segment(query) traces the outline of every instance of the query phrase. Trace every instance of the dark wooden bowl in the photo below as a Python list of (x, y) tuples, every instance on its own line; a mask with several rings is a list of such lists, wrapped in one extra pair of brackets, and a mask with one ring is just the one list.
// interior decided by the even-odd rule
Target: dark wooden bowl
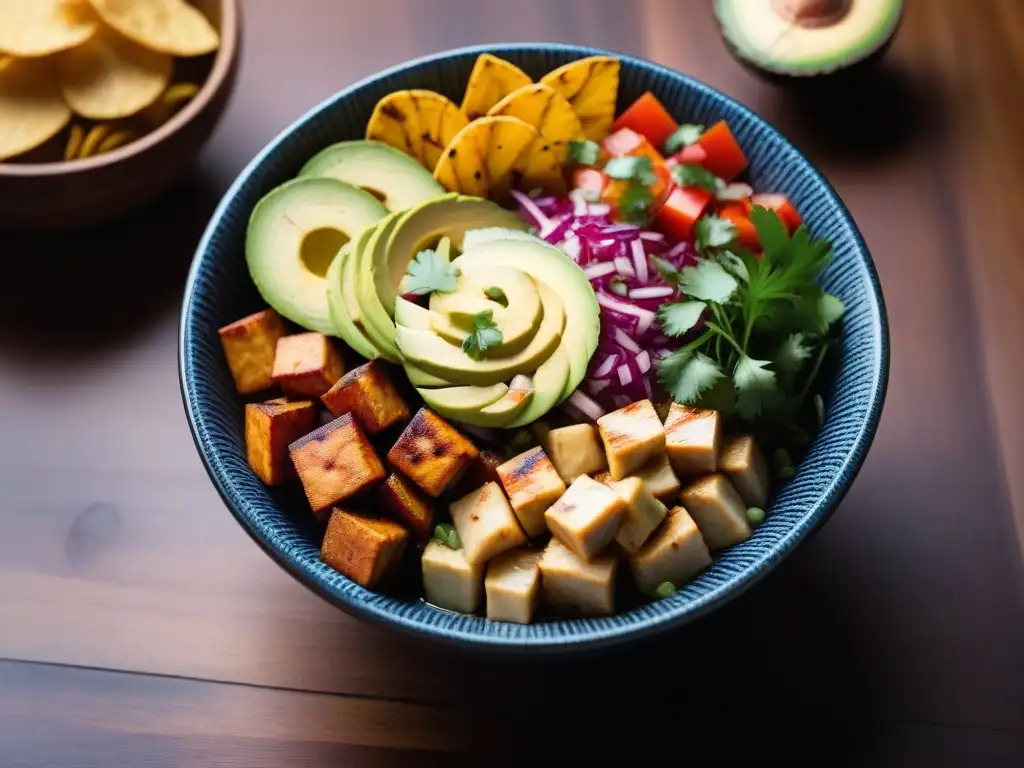
[(185, 66), (205, 66), (207, 70), (199, 94), (167, 122), (139, 139), (116, 150), (94, 157), (73, 161), (0, 163), (0, 229), (58, 230), (87, 227), (105, 222), (126, 214), (150, 201), (176, 181), (189, 166), (221, 118), (232, 90), (241, 47), (240, 0), (191, 0), (211, 21), (220, 32), (221, 44), (208, 63), (188, 61)]

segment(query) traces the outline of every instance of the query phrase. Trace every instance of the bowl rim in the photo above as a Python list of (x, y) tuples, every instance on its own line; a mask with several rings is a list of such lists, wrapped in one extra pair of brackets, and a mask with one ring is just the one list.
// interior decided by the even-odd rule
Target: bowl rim
[(167, 139), (205, 110), (227, 81), (239, 50), (241, 6), (240, 0), (217, 0), (221, 8), (220, 43), (209, 72), (196, 96), (166, 122), (138, 139), (112, 151), (86, 158), (39, 163), (6, 163), (0, 160), (0, 177), (19, 178), (55, 177), (87, 172), (114, 164), (133, 156), (143, 153)]
[[(629, 641), (638, 642), (658, 637), (700, 618), (740, 597), (770, 574), (803, 541), (813, 535), (838, 507), (856, 478), (875, 437), (886, 398), (890, 365), (889, 329), (883, 291), (875, 265), (860, 230), (838, 192), (811, 161), (790, 142), (776, 126), (724, 92), (696, 78), (641, 57), (599, 47), (549, 42), (484, 43), (448, 49), (403, 61), (355, 81), (317, 103), (284, 128), (245, 165), (218, 204), (195, 251), (186, 282), (179, 321), (178, 348), (179, 385), (190, 431), (205, 469), (226, 506), (250, 537), (286, 572), (325, 601), (349, 614), (409, 636), (473, 652), (552, 657), (562, 653), (600, 650)], [(748, 120), (766, 127), (804, 159), (814, 178), (841, 213), (859, 252), (864, 256), (857, 267), (870, 285), (869, 295), (877, 321), (871, 324), (878, 362), (874, 370), (866, 416), (841, 463), (832, 472), (831, 481), (801, 522), (785, 533), (768, 553), (738, 575), (677, 607), (627, 625), (620, 624), (591, 631), (586, 636), (538, 635), (511, 638), (499, 633), (486, 634), (454, 628), (440, 628), (404, 617), (355, 596), (337, 594), (276, 548), (272, 537), (264, 534), (242, 513), (214, 468), (202, 443), (193, 400), (186, 379), (188, 356), (186, 334), (193, 307), (195, 286), (204, 255), (228, 207), (256, 168), (272, 155), (291, 134), (310, 120), (360, 88), (392, 75), (459, 56), (547, 49), (581, 56), (610, 55), (629, 65), (643, 67), (689, 88), (711, 94)]]

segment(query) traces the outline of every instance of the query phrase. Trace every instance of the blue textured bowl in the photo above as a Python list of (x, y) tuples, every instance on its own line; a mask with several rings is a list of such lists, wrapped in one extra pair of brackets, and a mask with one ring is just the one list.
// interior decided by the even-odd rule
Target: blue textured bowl
[(476, 55), (487, 50), (513, 61), (534, 78), (573, 59), (607, 51), (552, 44), (523, 44), (469, 48), (441, 53), (393, 68), (348, 87), (307, 113), (270, 143), (244, 170), (219, 205), (198, 247), (187, 283), (181, 317), (179, 359), (183, 399), (196, 444), (212, 480), (240, 524), (285, 569), (324, 598), (350, 613), (419, 636), (475, 648), (538, 653), (612, 645), (683, 625), (744, 592), (765, 575), (824, 522), (843, 497), (865, 458), (880, 418), (888, 377), (888, 334), (882, 293), (872, 260), (852, 219), (832, 187), (784, 137), (751, 111), (712, 88), (679, 73), (633, 57), (617, 54), (622, 62), (619, 109), (650, 88), (679, 119), (707, 124), (724, 117), (749, 155), (754, 188), (785, 193), (794, 201), (814, 234), (830, 238), (836, 257), (824, 277), (825, 286), (848, 306), (836, 374), (826, 395), (827, 421), (794, 478), (780, 493), (769, 517), (750, 540), (723, 553), (706, 573), (669, 599), (650, 603), (608, 618), (560, 620), (522, 626), (445, 612), (416, 599), (400, 599), (366, 590), (320, 562), (316, 535), (301, 493), (268, 490), (248, 468), (244, 448), (242, 400), (235, 394), (216, 329), (264, 306), (249, 279), (243, 252), (248, 215), (261, 195), (295, 175), (306, 160), (330, 142), (361, 137), (375, 102), (393, 89), (434, 88), (459, 102)]

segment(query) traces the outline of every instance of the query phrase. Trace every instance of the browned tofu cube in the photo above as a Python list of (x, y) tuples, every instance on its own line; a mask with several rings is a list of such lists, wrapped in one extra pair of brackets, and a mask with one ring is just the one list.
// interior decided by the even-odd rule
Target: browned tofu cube
[(411, 414), (408, 406), (399, 394), (379, 363), (371, 361), (348, 372), (321, 398), (325, 406), (336, 416), (350, 411), (368, 434), (375, 435), (399, 423), (407, 421)]
[(606, 470), (597, 473), (593, 475), (593, 479), (603, 484), (609, 485), (615, 482), (610, 473)]
[(420, 408), (389, 452), (387, 458), (392, 465), (401, 471), (431, 497), (436, 498), (455, 484), (466, 469), (480, 454), (472, 443), (449, 423), (428, 408)]
[(384, 468), (371, 443), (350, 414), (346, 414), (290, 444), (289, 451), (310, 505), (318, 515), (336, 504), (364, 491), (385, 478)]
[(729, 478), (724, 473), (715, 473), (698, 479), (685, 488), (680, 496), (680, 500), (698, 526), (709, 549), (714, 550), (725, 548), (749, 539), (753, 532), (746, 514), (747, 508)]
[(522, 453), (499, 466), (497, 474), (519, 521), (529, 537), (538, 536), (546, 530), (545, 513), (566, 491), (566, 485), (542, 448), (536, 447)]
[(270, 388), (273, 384), (273, 369), (277, 343), (286, 331), (283, 320), (273, 309), (267, 309), (248, 316), (221, 328), (218, 332), (228, 365), (235, 383), (236, 390), (241, 394), (250, 394)]
[(626, 514), (614, 539), (626, 553), (636, 552), (645, 542), (666, 516), (667, 508), (649, 492), (640, 478), (634, 476), (621, 481), (614, 482), (612, 487), (626, 502)]
[(670, 503), (675, 501), (681, 488), (681, 483), (673, 471), (667, 454), (663, 453), (636, 471), (633, 476), (639, 478), (650, 493), (663, 502)]
[(597, 481), (586, 475), (581, 475), (545, 513), (546, 524), (553, 536), (582, 558), (590, 559), (599, 554), (614, 538), (627, 513), (625, 499), (612, 488)]
[(595, 427), (590, 424), (576, 424), (549, 430), (545, 436), (544, 447), (559, 474), (567, 485), (575, 481), (578, 476), (585, 474), (591, 475), (597, 472), (607, 469), (608, 465), (604, 449)]
[(343, 361), (329, 338), (320, 333), (310, 332), (279, 338), (273, 368), (273, 378), (286, 394), (305, 397), (318, 398), (329, 390), (344, 374)]
[(426, 546), (421, 559), (422, 581), (427, 602), (445, 609), (471, 615), (478, 609), (481, 599), (485, 566), (484, 562), (472, 563), (468, 560), (464, 549), (453, 550), (437, 539), (432, 539)]
[(501, 553), (526, 543), (526, 538), (501, 487), (496, 483), (490, 483), (449, 505), (451, 515), (468, 563), (475, 564), (484, 562)]
[(504, 621), (514, 623), (527, 624), (531, 622), (540, 594), (541, 576), (538, 564), (542, 552), (521, 548), (500, 554), (488, 563), (485, 581), (487, 619), (495, 621)]
[(621, 480), (640, 468), (665, 450), (665, 430), (650, 400), (641, 400), (600, 417), (597, 422), (607, 457), (609, 471), (613, 479)]
[(400, 525), (391, 520), (374, 518), (335, 508), (330, 517), (321, 549), (321, 560), (334, 569), (367, 588), (375, 587), (396, 571), (408, 540), (408, 532)]
[(292, 403), (272, 401), (264, 403), (247, 404), (245, 410), (245, 437), (248, 462), (254, 473), (267, 485), (277, 485), (296, 478), (296, 473), (289, 456), (289, 445), (314, 429), (317, 416), (317, 407), (311, 400)]
[(749, 435), (741, 435), (726, 439), (722, 447), (719, 465), (720, 469), (730, 476), (743, 501), (749, 506), (764, 508), (769, 499), (769, 473), (764, 457), (753, 437)]
[(431, 537), (434, 525), (434, 509), (432, 505), (409, 480), (396, 473), (391, 473), (379, 491), (380, 501), (385, 510), (396, 519), (407, 525), (417, 539), (426, 540)]
[(614, 557), (603, 555), (590, 560), (584, 559), (565, 546), (557, 538), (551, 538), (539, 562), (541, 573), (541, 601), (561, 613), (594, 616), (611, 615), (614, 611), (614, 588), (617, 562)]
[(646, 595), (652, 595), (658, 586), (666, 581), (672, 583), (676, 588), (680, 588), (713, 562), (707, 546), (697, 526), (683, 507), (675, 507), (669, 511), (665, 520), (641, 549), (629, 557), (629, 565), (638, 588)]
[(673, 468), (681, 477), (691, 477), (717, 471), (722, 439), (722, 426), (719, 412), (712, 410), (691, 408), (674, 402), (671, 407), (665, 424), (666, 440), (666, 450)]

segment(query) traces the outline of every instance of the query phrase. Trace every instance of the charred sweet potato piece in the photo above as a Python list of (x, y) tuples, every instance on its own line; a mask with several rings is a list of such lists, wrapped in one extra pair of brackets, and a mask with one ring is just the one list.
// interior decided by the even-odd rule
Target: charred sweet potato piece
[(367, 588), (375, 587), (396, 571), (408, 541), (408, 532), (399, 524), (391, 520), (374, 518), (336, 508), (332, 512), (321, 548), (321, 561)]
[(241, 394), (250, 394), (270, 388), (273, 384), (273, 370), (277, 344), (286, 331), (282, 318), (273, 309), (266, 309), (243, 318), (219, 329), (218, 333), (237, 391)]
[(412, 413), (378, 362), (371, 361), (348, 372), (321, 398), (325, 406), (336, 416), (348, 412), (352, 413), (369, 435), (377, 434), (400, 422), (407, 421)]
[(436, 498), (455, 483), (479, 453), (474, 445), (451, 425), (428, 408), (420, 408), (387, 455), (388, 461), (402, 472), (431, 497)]
[(312, 430), (316, 424), (317, 408), (313, 401), (302, 401), (290, 403), (277, 400), (263, 403), (247, 404), (245, 410), (245, 438), (248, 463), (256, 475), (268, 485), (277, 485), (296, 478), (296, 473), (289, 456), (288, 446)]
[(490, 482), (500, 481), (497, 468), (506, 461), (503, 457), (491, 450), (482, 450), (476, 460), (471, 462), (454, 490), (457, 495), (464, 495)]
[(406, 524), (418, 539), (425, 540), (431, 537), (434, 524), (434, 510), (431, 504), (410, 481), (397, 473), (392, 473), (386, 480), (379, 492), (380, 503), (391, 516)]
[(289, 452), (312, 509), (319, 516), (332, 506), (360, 493), (384, 478), (385, 470), (371, 443), (350, 414), (345, 414), (290, 444)]
[(273, 378), (286, 394), (317, 398), (327, 392), (344, 374), (344, 364), (332, 342), (323, 334), (310, 332), (279, 338), (277, 345), (273, 368)]

